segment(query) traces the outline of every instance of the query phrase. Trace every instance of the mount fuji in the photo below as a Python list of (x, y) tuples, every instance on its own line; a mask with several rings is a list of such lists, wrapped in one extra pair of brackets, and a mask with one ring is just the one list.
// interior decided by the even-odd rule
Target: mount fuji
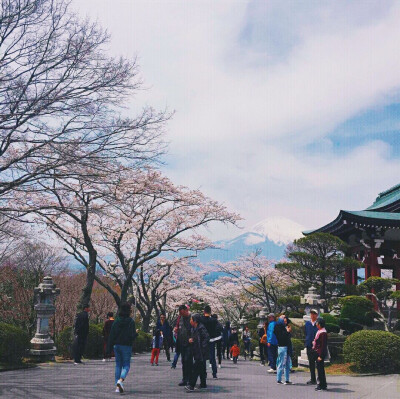
[(230, 240), (222, 240), (214, 243), (220, 248), (209, 249), (201, 252), (198, 256), (199, 260), (203, 263), (207, 263), (215, 260), (223, 262), (227, 262), (254, 251), (257, 249), (262, 249), (262, 255), (270, 259), (278, 261), (284, 257), (285, 252), (287, 245), (295, 239), (302, 237), (303, 226), (291, 220), (281, 217), (273, 217), (264, 220), (258, 223), (240, 235)]

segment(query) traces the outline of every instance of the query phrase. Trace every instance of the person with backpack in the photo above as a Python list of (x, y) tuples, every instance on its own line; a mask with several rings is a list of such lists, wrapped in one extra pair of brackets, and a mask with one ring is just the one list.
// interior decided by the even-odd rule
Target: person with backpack
[(271, 312), (268, 316), (268, 321), (267, 338), (268, 354), (268, 358), (270, 369), (267, 371), (270, 373), (275, 373), (276, 371), (276, 363), (278, 355), (278, 342), (274, 332), (275, 327), (276, 323), (275, 318), (275, 314)]
[[(217, 327), (217, 334), (219, 338), (215, 341), (216, 343), (216, 347), (218, 363), (218, 368), (221, 368), (222, 358), (222, 339), (223, 329), (222, 325), (218, 322)], [(213, 314), (212, 317), (218, 320), (218, 316), (217, 314)]]
[(212, 369), (213, 378), (217, 380), (217, 372), (216, 355), (215, 350), (216, 344), (214, 343), (222, 337), (218, 333), (218, 323), (217, 319), (211, 317), (211, 308), (208, 304), (204, 308), (204, 312), (201, 318), (201, 322), (207, 330), (209, 337), (209, 346), (210, 352), (209, 359)]
[(115, 378), (116, 392), (123, 393), (124, 391), (124, 382), (130, 369), (130, 365), (132, 352), (132, 345), (138, 334), (136, 329), (134, 320), (130, 317), (131, 309), (131, 305), (125, 302), (120, 305), (118, 317), (117, 318), (112, 325), (108, 342), (108, 347), (107, 352), (110, 353), (113, 347), (115, 355)]
[(193, 392), (198, 378), (200, 377), (200, 389), (204, 389), (207, 388), (206, 380), (207, 376), (206, 369), (206, 360), (209, 359), (210, 354), (209, 341), (210, 338), (206, 328), (200, 321), (204, 319), (199, 314), (195, 314), (191, 317), (190, 321), (192, 328), (192, 335), (189, 340), (192, 350), (194, 362), (192, 373), (189, 383), (186, 387), (187, 392)]

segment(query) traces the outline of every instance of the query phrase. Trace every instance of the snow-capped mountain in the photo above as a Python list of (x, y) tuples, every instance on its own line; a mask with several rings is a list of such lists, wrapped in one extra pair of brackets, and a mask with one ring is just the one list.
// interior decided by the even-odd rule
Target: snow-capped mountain
[(198, 255), (201, 262), (206, 263), (216, 260), (226, 262), (235, 259), (241, 255), (260, 249), (262, 250), (262, 255), (277, 261), (284, 257), (286, 246), (295, 239), (302, 237), (301, 231), (305, 229), (299, 224), (286, 218), (278, 217), (266, 219), (258, 223), (239, 236), (229, 240), (222, 240), (215, 243), (220, 248), (203, 251)]

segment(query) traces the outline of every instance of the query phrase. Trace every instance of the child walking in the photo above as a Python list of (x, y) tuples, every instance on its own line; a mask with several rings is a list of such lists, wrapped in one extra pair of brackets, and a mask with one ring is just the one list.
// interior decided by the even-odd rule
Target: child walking
[(233, 359), (233, 361), (235, 364), (237, 363), (240, 352), (240, 349), (237, 342), (234, 342), (234, 343), (230, 350), (230, 353)]
[(154, 366), (154, 362), (155, 360), (155, 365), (158, 366), (158, 362), (160, 350), (161, 346), (162, 348), (163, 341), (163, 337), (161, 331), (158, 329), (154, 329), (153, 334), (152, 346), (151, 359), (151, 365)]

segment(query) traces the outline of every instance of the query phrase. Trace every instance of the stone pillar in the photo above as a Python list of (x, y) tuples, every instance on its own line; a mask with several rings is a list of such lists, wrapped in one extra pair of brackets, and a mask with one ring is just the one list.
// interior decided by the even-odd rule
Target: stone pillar
[(49, 320), (55, 312), (55, 308), (54, 304), (55, 298), (59, 295), (60, 291), (55, 285), (50, 276), (46, 276), (41, 284), (34, 289), (35, 299), (35, 304), (34, 308), (37, 314), (36, 332), (34, 337), (31, 341), (31, 346), (30, 355), (40, 361), (50, 360), (55, 361), (56, 346), (55, 348), (54, 343), (49, 334)]

